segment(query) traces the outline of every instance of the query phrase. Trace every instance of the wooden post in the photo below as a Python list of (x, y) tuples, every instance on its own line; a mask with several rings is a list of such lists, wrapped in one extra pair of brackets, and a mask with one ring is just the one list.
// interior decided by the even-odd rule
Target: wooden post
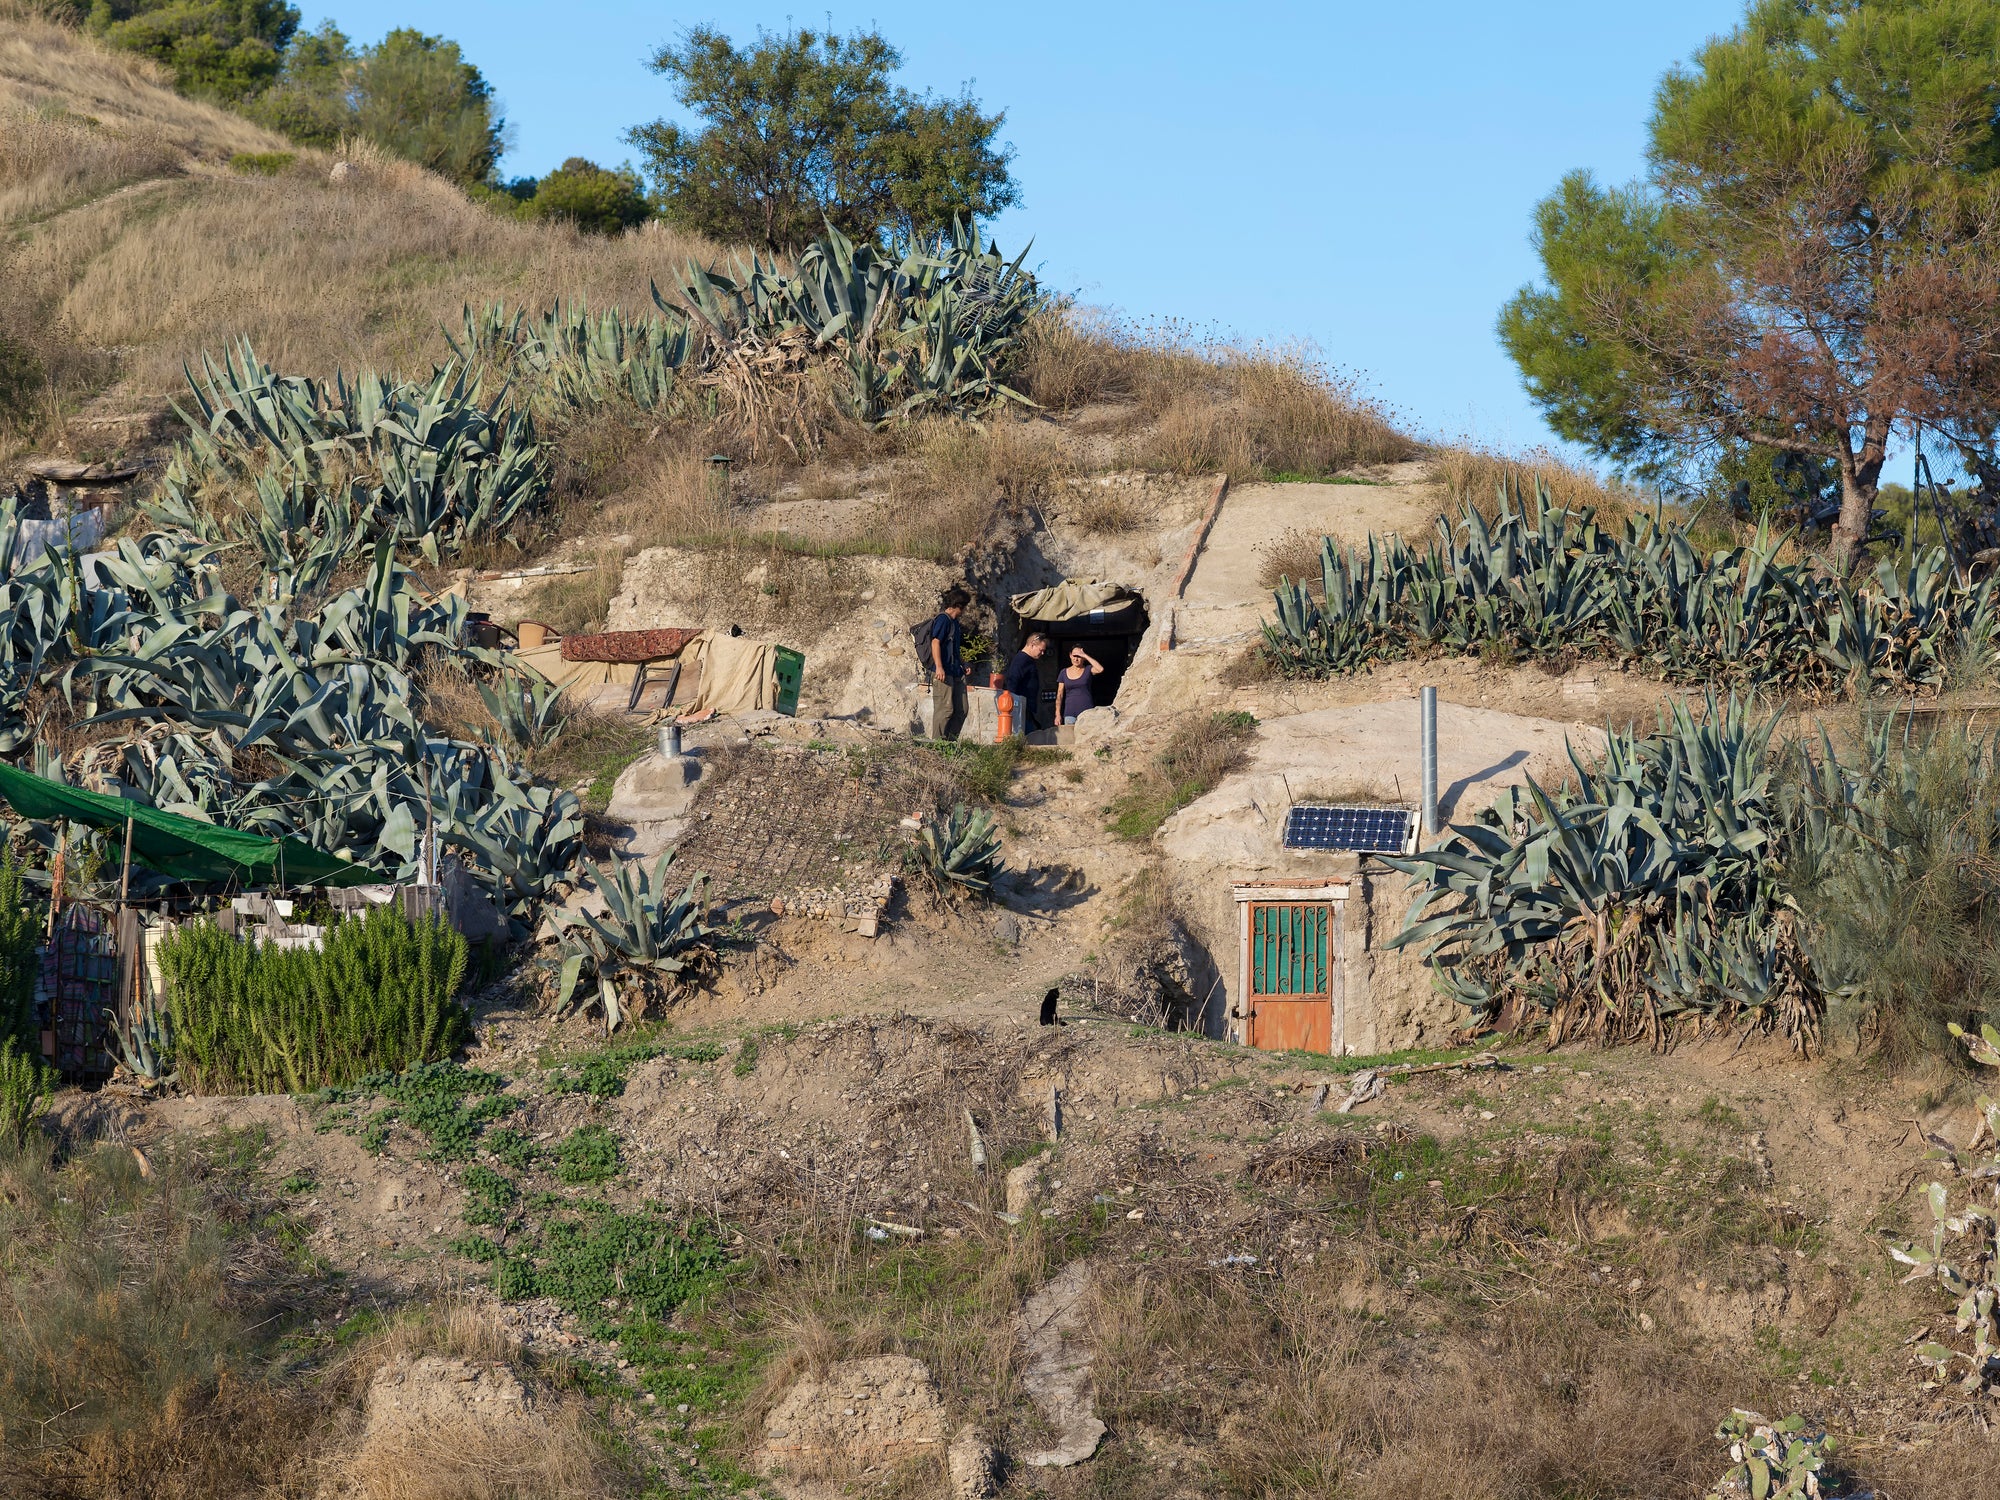
[(128, 1028), (136, 1023), (138, 1011), (135, 1001), (139, 988), (139, 968), (143, 960), (143, 939), (138, 936), (139, 926), (136, 915), (129, 912), (128, 899), (134, 825), (135, 819), (128, 813), (123, 850), (118, 917), (114, 930), (122, 945), (130, 932), (133, 936), (126, 958), (131, 979), (117, 1005)]
[[(425, 739), (422, 752), (423, 756), (422, 764), (426, 805), (425, 844), (424, 848), (423, 869), (426, 884), (435, 889), (439, 884), (435, 835), (434, 804), (432, 798), (430, 767), (428, 761), (428, 743)], [(428, 916), (432, 897), (427, 895), (424, 899)]]
[(67, 825), (66, 821), (56, 823), (56, 849), (51, 868), (51, 891), (46, 936), (52, 939), (56, 925), (61, 896), (66, 879)]

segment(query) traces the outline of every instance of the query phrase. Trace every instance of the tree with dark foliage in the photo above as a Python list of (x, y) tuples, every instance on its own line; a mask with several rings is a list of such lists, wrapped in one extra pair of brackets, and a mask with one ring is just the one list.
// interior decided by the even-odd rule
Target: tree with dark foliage
[(739, 49), (721, 32), (700, 26), (688, 32), (679, 46), (661, 46), (649, 65), (674, 83), (676, 98), (704, 123), (692, 128), (663, 119), (634, 128), (626, 137), (643, 152), (662, 215), (681, 226), (722, 239), (787, 250), (808, 244), (828, 222), (851, 237), (911, 241), (962, 220), (983, 220), (1018, 201), (1018, 189), (1007, 173), (1012, 150), (996, 141), (1005, 112), (986, 114), (968, 92), (952, 99), (917, 96), (891, 82), (901, 56), (877, 31), (760, 33), (755, 44)]
[(1500, 335), (1555, 431), (1633, 468), (1664, 464), (1677, 452), (1745, 444), (1834, 466), (1841, 493), (1834, 548), (1850, 561), (1865, 538), (1893, 431), (1921, 428), (1954, 445), (1974, 472), (1992, 472), (2000, 423), (2000, 7), (1991, 0), (1754, 0), (1743, 24), (1661, 82), (1650, 127), (1650, 183), (1612, 192), (1575, 173), (1537, 211), (1535, 238), (1547, 279), (1521, 291), (1500, 316)]

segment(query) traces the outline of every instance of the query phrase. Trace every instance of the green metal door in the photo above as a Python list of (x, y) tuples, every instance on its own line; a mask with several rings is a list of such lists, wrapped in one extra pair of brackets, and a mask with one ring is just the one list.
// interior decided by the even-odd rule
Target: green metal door
[(1301, 1050), (1324, 1054), (1336, 1050), (1334, 1003), (1329, 965), (1332, 907), (1324, 902), (1252, 903), (1249, 928), (1250, 946), (1249, 1045), (1267, 1050)]
[(1327, 943), (1329, 908), (1324, 902), (1278, 905), (1257, 904), (1253, 910), (1252, 993), (1258, 995), (1322, 995), (1327, 993)]

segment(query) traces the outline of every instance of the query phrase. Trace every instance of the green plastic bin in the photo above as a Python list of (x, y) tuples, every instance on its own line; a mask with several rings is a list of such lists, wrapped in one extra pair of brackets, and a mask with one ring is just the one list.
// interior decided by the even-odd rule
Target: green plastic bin
[(775, 651), (776, 692), (774, 706), (779, 712), (789, 716), (796, 714), (800, 695), (805, 658), (801, 652), (780, 645)]

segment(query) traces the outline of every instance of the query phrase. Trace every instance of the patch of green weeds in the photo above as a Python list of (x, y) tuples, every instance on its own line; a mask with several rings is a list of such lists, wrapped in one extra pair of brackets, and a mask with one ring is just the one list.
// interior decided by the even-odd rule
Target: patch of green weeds
[(1284, 471), (1267, 475), (1266, 482), (1278, 484), (1302, 483), (1374, 487), (1378, 487), (1378, 482), (1346, 474), (1322, 474), (1299, 471)]
[(619, 1174), (623, 1164), (618, 1138), (603, 1126), (592, 1124), (581, 1127), (562, 1140), (557, 1147), (555, 1175), (563, 1182), (575, 1185), (593, 1185), (607, 1181)]
[(1711, 1268), (1710, 1275), (1751, 1251), (1816, 1251), (1821, 1240), (1817, 1224), (1794, 1206), (1773, 1202), (1761, 1191), (1754, 1166), (1736, 1155), (1670, 1139), (1655, 1114), (1624, 1106), (1595, 1108), (1573, 1133), (1541, 1127), (1523, 1136), (1516, 1125), (1475, 1131), (1448, 1148), (1432, 1147), (1433, 1157), (1420, 1165), (1427, 1177), (1444, 1179), (1443, 1197), (1456, 1208), (1486, 1209), (1503, 1197), (1510, 1203), (1504, 1214), (1524, 1229), (1521, 1238), (1584, 1237), (1578, 1227), (1602, 1211), (1622, 1211), (1629, 1228), (1600, 1242), (1607, 1250), (1658, 1258), (1662, 1255)]
[(509, 1125), (487, 1131), (482, 1138), (482, 1144), (502, 1163), (519, 1171), (528, 1169), (542, 1154), (540, 1146), (524, 1133)]
[(300, 1196), (312, 1192), (317, 1186), (316, 1176), (309, 1170), (300, 1170), (289, 1175), (279, 1183), (279, 1191), (289, 1196)]
[(1284, 1065), (1340, 1075), (1349, 1075), (1364, 1070), (1403, 1065), (1419, 1066), (1467, 1059), (1478, 1055), (1484, 1048), (1408, 1049), (1389, 1053), (1363, 1056), (1337, 1056), (1301, 1051), (1274, 1052), (1270, 1057), (1283, 1060)]
[(465, 1159), (488, 1124), (512, 1111), (516, 1102), (502, 1093), (508, 1080), (497, 1074), (464, 1068), (453, 1061), (425, 1063), (399, 1074), (373, 1074), (348, 1089), (327, 1091), (322, 1097), (331, 1102), (350, 1103), (378, 1096), (390, 1102), (354, 1127), (367, 1148), (378, 1153), (385, 1148), (389, 1126), (398, 1123), (426, 1137), (433, 1160)]
[(511, 1180), (483, 1165), (475, 1164), (466, 1169), (461, 1181), (468, 1200), (462, 1216), (465, 1223), (475, 1226), (486, 1225), (497, 1226), (505, 1223), (509, 1212), (519, 1200), (519, 1191)]
[(622, 1096), (630, 1070), (639, 1063), (659, 1057), (663, 1050), (656, 1042), (646, 1041), (601, 1049), (584, 1054), (550, 1074), (545, 1081), (545, 1089), (552, 1094), (585, 1094), (598, 1099)]
[(965, 741), (906, 741), (872, 753), (896, 759), (927, 761), (926, 770), (933, 776), (940, 771), (948, 785), (939, 799), (943, 802), (966, 801), (992, 805), (1004, 802), (1016, 770), (1024, 764), (1035, 764), (1027, 758), (1032, 753), (1018, 737), (988, 744)]
[(228, 165), (233, 171), (248, 175), (276, 176), (288, 169), (298, 159), (293, 152), (276, 151), (259, 153), (245, 152), (234, 153), (229, 159)]
[(1736, 1109), (1722, 1101), (1718, 1096), (1709, 1095), (1696, 1112), (1696, 1118), (1706, 1125), (1733, 1132), (1746, 1132), (1749, 1128), (1748, 1124)]
[(573, 1315), (594, 1338), (622, 1341), (628, 1337), (660, 1338), (675, 1309), (714, 1286), (728, 1265), (728, 1251), (710, 1227), (698, 1222), (683, 1222), (651, 1208), (629, 1213), (605, 1211), (563, 1215), (541, 1226), (520, 1249), (511, 1249), (499, 1263), (495, 1283), (500, 1296), (515, 1300), (549, 1297)]
[(379, 1308), (369, 1307), (357, 1311), (335, 1326), (331, 1332), (331, 1340), (336, 1348), (350, 1348), (379, 1333), (387, 1326), (387, 1318)]
[(759, 1053), (759, 1042), (755, 1033), (744, 1037), (739, 1047), (738, 1055), (732, 1069), (734, 1076), (745, 1077), (753, 1072), (757, 1064)]
[(1259, 721), (1244, 710), (1184, 715), (1161, 751), (1110, 806), (1111, 829), (1121, 837), (1137, 840), (1150, 838), (1170, 816), (1215, 788), (1226, 776), (1248, 762), (1248, 744)]
[(621, 1332), (620, 1349), (636, 1368), (641, 1387), (655, 1396), (658, 1403), (669, 1410), (684, 1403), (695, 1414), (711, 1412), (728, 1405), (739, 1405), (753, 1390), (769, 1349), (767, 1340), (738, 1331), (706, 1341), (657, 1321), (630, 1324)]
[(538, 748), (530, 757), (533, 770), (562, 786), (589, 781), (583, 800), (587, 810), (600, 813), (609, 805), (618, 775), (653, 747), (653, 733), (610, 715), (584, 713), (572, 715), (560, 736), (547, 746)]
[(721, 1042), (705, 1039), (675, 1043), (651, 1036), (566, 1057), (553, 1067), (544, 1085), (551, 1094), (583, 1094), (600, 1100), (622, 1095), (631, 1070), (641, 1063), (661, 1057), (695, 1063), (710, 1063), (722, 1057), (727, 1049)]

